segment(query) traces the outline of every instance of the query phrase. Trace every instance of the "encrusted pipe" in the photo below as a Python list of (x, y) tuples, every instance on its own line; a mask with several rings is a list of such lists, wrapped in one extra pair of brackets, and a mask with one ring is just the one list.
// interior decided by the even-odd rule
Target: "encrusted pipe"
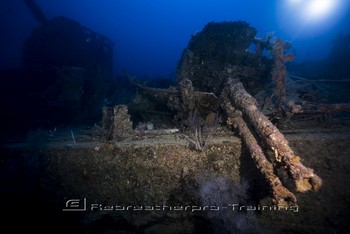
[(279, 177), (274, 174), (274, 168), (272, 162), (268, 161), (263, 151), (259, 145), (257, 141), (245, 122), (242, 117), (242, 113), (234, 109), (231, 104), (228, 100), (224, 98), (224, 102), (222, 104), (229, 118), (232, 119), (234, 126), (238, 131), (241, 136), (244, 143), (248, 149), (258, 169), (264, 176), (266, 181), (269, 183), (272, 197), (273, 197), (273, 201), (277, 206), (285, 207), (296, 204), (297, 200), (296, 196), (285, 187), (280, 180)]
[(309, 190), (318, 190), (322, 184), (321, 178), (314, 173), (313, 169), (307, 167), (302, 164), (299, 157), (294, 154), (283, 134), (271, 122), (257, 107), (256, 100), (249, 94), (245, 90), (242, 83), (232, 79), (228, 79), (227, 85), (225, 89), (227, 96), (233, 105), (233, 106), (242, 111), (242, 112), (247, 118), (263, 142), (269, 146), (275, 153), (276, 161), (282, 164), (284, 168), (286, 168), (293, 181), (298, 192), (305, 192)]

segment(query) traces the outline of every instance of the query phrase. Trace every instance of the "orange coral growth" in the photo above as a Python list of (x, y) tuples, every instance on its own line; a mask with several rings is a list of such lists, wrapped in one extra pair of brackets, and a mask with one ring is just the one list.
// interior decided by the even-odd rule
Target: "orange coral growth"
[(292, 53), (286, 54), (285, 55), (285, 51), (291, 47), (291, 44), (287, 42), (282, 41), (281, 39), (277, 38), (274, 43), (273, 49), (274, 61), (274, 66), (272, 72), (272, 78), (275, 82), (276, 84), (276, 88), (275, 92), (277, 97), (278, 97), (278, 106), (279, 110), (282, 104), (285, 100), (286, 92), (286, 77), (287, 73), (285, 65), (286, 62), (294, 61), (294, 56)]
[(299, 161), (301, 160), (299, 156), (293, 156), (295, 157), (291, 158), (291, 163), (293, 164), (301, 162)]
[(309, 184), (309, 179), (304, 178), (300, 180), (297, 180), (295, 183), (297, 191), (302, 193), (308, 191), (312, 189), (312, 187), (310, 183)]
[(283, 56), (283, 61), (286, 62), (293, 62), (295, 58), (294, 54), (290, 53), (291, 54), (287, 54)]

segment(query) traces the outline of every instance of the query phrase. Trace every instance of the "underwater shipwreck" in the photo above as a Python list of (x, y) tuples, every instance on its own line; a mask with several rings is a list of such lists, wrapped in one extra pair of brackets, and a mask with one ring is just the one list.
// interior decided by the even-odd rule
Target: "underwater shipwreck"
[[(348, 67), (335, 70), (336, 65), (332, 65), (326, 75), (304, 78), (307, 71), (306, 65), (293, 64), (292, 45), (272, 34), (258, 39), (256, 29), (244, 21), (226, 22), (210, 22), (199, 32), (192, 37), (179, 60), (175, 81), (159, 79), (139, 79), (128, 74), (122, 77), (112, 78), (113, 43), (107, 38), (92, 31), (65, 17), (46, 19), (40, 10), (30, 5), (35, 17), (42, 23), (25, 42), (23, 52), (23, 70), (1, 72), (12, 81), (3, 86), (2, 99), (10, 93), (16, 97), (15, 104), (4, 104), (6, 111), (1, 151), (1, 197), (9, 201), (5, 208), (11, 211), (7, 217), (24, 223), (34, 230), (46, 229), (39, 223), (52, 224), (51, 228), (65, 232), (106, 233), (342, 233), (349, 228), (349, 196), (350, 114)], [(11, 138), (10, 131), (25, 128), (25, 136)], [(342, 60), (335, 52), (340, 48), (335, 46), (330, 61)]]

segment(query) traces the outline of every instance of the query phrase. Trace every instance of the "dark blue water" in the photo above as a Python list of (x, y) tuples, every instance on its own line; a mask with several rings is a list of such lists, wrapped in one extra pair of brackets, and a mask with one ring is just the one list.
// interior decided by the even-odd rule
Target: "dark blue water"
[[(258, 0), (239, 1), (235, 0), (182, 0), (174, 1), (152, 0), (148, 1), (128, 0), (106, 0), (102, 1), (90, 0), (54, 0), (50, 1), (42, 0), (36, 0), (49, 19), (58, 16), (66, 16), (99, 33), (107, 36), (115, 43), (114, 50), (114, 74), (122, 74), (126, 71), (139, 77), (146, 76), (152, 77), (154, 76), (173, 77), (179, 59), (191, 36), (202, 29), (209, 21), (229, 21), (244, 20), (257, 29), (259, 36), (263, 36), (267, 33), (274, 32), (276, 36), (291, 42), (298, 61), (321, 59), (327, 56), (333, 42), (339, 33), (350, 33), (350, 25), (349, 2), (345, 0), (330, 1), (326, 0), (305, 1), (301, 0), (262, 1)], [(23, 41), (30, 35), (30, 31), (39, 25), (22, 1), (3, 0), (0, 4), (0, 25), (3, 35), (0, 40), (0, 68), (6, 68), (19, 66), (21, 61), (21, 50)], [(336, 6), (327, 5), (327, 2), (336, 2)], [(320, 2), (309, 6), (307, 2)]]
[[(133, 233), (142, 233), (142, 230), (123, 219), (111, 222), (109, 215), (90, 224), (84, 217), (72, 215), (66, 216), (61, 211), (63, 191), (57, 191), (66, 181), (52, 171), (44, 149), (54, 136), (60, 137), (59, 132), (67, 134), (56, 141), (65, 146), (62, 151), (51, 150), (54, 155), (74, 156), (64, 150), (76, 146), (73, 128), (78, 141), (86, 143), (86, 150), (95, 154), (114, 144), (113, 140), (106, 142), (94, 134), (101, 134), (102, 108), (123, 104), (128, 106), (134, 129), (149, 123), (157, 129), (177, 127), (182, 130), (186, 116), (190, 117), (193, 103), (202, 108), (198, 116), (198, 122), (219, 122), (219, 102), (215, 95), (219, 96), (228, 78), (237, 75), (251, 95), (256, 95), (259, 104), (263, 104), (265, 110), (276, 110), (267, 113), (274, 122), (293, 126), (294, 121), (304, 126), (309, 125), (308, 121), (320, 128), (349, 127), (350, 79), (350, 0), (340, 0), (148, 0), (0, 0), (0, 197), (7, 220), (22, 224), (27, 229), (48, 231), (41, 224), (65, 234), (68, 229), (74, 233), (101, 233), (100, 230), (129, 230)], [(283, 79), (288, 74), (287, 100), (275, 109), (274, 102), (285, 99), (269, 94), (274, 73)], [(325, 216), (326, 226), (339, 230), (347, 229), (346, 219), (349, 212), (341, 208), (333, 217)], [(202, 194), (205, 199), (224, 199), (214, 192), (227, 184), (225, 180), (203, 181), (206, 189)], [(332, 153), (330, 145), (326, 150), (326, 163), (316, 163), (323, 158), (316, 153), (317, 160), (307, 159), (325, 170), (338, 170), (333, 158), (347, 150)], [(180, 78), (191, 83), (196, 91), (211, 92), (192, 102), (194, 96), (189, 95), (177, 86)], [(291, 47), (278, 56), (272, 54), (277, 37)], [(94, 147), (78, 135), (79, 128), (85, 134), (91, 133), (92, 141), (101, 141), (101, 147)], [(192, 220), (199, 233), (211, 225), (200, 217)], [(173, 88), (158, 95), (147, 96), (153, 89), (141, 89), (140, 84), (154, 88)], [(336, 189), (337, 195), (330, 198), (348, 204), (347, 193)], [(279, 58), (289, 58), (290, 52), (296, 57), (293, 63), (288, 62), (284, 71), (284, 62), (274, 63)], [(295, 109), (309, 106), (310, 115), (299, 112), (288, 112), (291, 103)], [(133, 133), (133, 140), (142, 140), (141, 127)], [(242, 219), (235, 215), (234, 229), (239, 229)], [(268, 44), (260, 54), (256, 48), (264, 43)], [(255, 199), (260, 200), (266, 191), (258, 191)], [(99, 184), (83, 170), (83, 177)], [(63, 167), (61, 174), (75, 174)], [(228, 216), (223, 219), (217, 219), (218, 223), (232, 219)], [(222, 120), (222, 127), (227, 127), (228, 121)], [(330, 182), (342, 184), (336, 177)], [(321, 204), (334, 209), (333, 204)], [(119, 126), (115, 117), (114, 127)], [(259, 40), (271, 36), (270, 40)]]

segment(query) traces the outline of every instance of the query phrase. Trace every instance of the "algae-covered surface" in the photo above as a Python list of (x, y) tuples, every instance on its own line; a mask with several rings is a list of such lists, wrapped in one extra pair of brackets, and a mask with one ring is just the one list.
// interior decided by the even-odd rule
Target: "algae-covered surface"
[[(99, 140), (94, 128), (86, 128), (63, 129), (57, 130), (53, 136), (38, 132), (32, 134), (22, 143), (13, 143), (2, 149), (1, 174), (2, 198), (6, 200), (5, 209), (9, 211), (7, 218), (28, 224), (39, 230), (43, 229), (40, 223), (45, 222), (53, 225), (54, 229), (66, 232), (103, 233), (110, 231), (117, 233), (207, 233), (227, 231), (223, 226), (231, 227), (238, 233), (243, 233), (248, 227), (239, 227), (237, 219), (242, 219), (242, 225), (248, 225), (254, 221), (257, 228), (253, 232), (262, 233), (342, 233), (349, 225), (347, 221), (349, 217), (349, 167), (348, 163), (350, 135), (346, 130), (326, 130), (295, 132), (286, 132), (285, 135), (296, 154), (300, 156), (303, 164), (312, 168), (323, 179), (323, 187), (318, 191), (297, 193), (297, 206), (281, 210), (276, 209), (271, 202), (268, 187), (239, 139), (233, 132), (222, 129), (206, 139), (204, 151), (193, 150), (184, 134), (176, 131), (153, 130), (140, 133), (135, 137), (119, 142), (106, 142)], [(217, 192), (218, 196), (205, 194), (206, 189), (212, 192), (218, 182)], [(239, 189), (236, 185), (245, 183), (250, 185), (238, 187), (248, 191), (235, 191), (229, 189)], [(222, 208), (212, 215), (208, 209), (220, 206)], [(247, 198), (239, 201), (239, 197), (243, 192), (247, 192)], [(231, 215), (226, 210), (237, 213), (241, 212), (244, 216)], [(237, 205), (250, 206), (253, 211)], [(236, 219), (230, 221), (227, 216)], [(227, 202), (226, 207), (222, 202)]]

